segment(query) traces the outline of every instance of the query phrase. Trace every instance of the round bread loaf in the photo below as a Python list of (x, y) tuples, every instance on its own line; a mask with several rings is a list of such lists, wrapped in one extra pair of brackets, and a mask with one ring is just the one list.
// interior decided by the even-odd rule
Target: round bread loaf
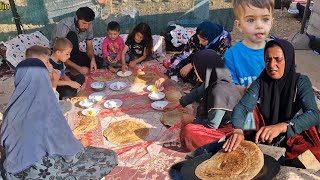
[(140, 142), (143, 142), (148, 135), (149, 133), (149, 128), (148, 128), (146, 123), (136, 120), (130, 119), (128, 120), (118, 121), (110, 124), (104, 131), (103, 136), (109, 141), (114, 144), (120, 145), (129, 144)]
[(226, 152), (222, 149), (217, 153), (207, 160), (198, 165), (195, 171), (195, 175), (200, 179), (205, 180), (212, 180), (210, 179), (219, 180), (232, 180), (236, 179), (247, 180), (253, 179), (261, 170), (264, 164), (264, 158), (263, 154), (256, 144), (252, 142), (248, 141), (243, 141), (239, 147), (234, 151), (230, 152)]
[(128, 77), (129, 81), (133, 83), (150, 84), (154, 84), (156, 80), (158, 80), (160, 77), (157, 75), (153, 73), (139, 73), (135, 76), (130, 76)]
[(163, 113), (163, 115), (161, 119), (161, 122), (165, 125), (170, 126), (170, 127), (180, 122), (181, 120), (181, 119), (183, 112), (178, 110), (179, 109), (176, 109), (172, 111), (167, 111)]
[(166, 99), (170, 102), (178, 102), (182, 96), (183, 95), (179, 92), (181, 91), (174, 90), (172, 90), (166, 93), (165, 94), (165, 99)]

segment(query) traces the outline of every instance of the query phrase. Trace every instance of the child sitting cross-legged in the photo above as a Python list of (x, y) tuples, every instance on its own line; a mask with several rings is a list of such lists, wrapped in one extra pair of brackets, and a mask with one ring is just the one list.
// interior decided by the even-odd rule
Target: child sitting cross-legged
[(60, 94), (59, 99), (67, 99), (76, 96), (78, 90), (81, 86), (84, 83), (85, 79), (84, 75), (80, 74), (67, 76), (65, 73), (65, 67), (64, 63), (70, 58), (70, 54), (72, 50), (73, 46), (71, 42), (68, 39), (64, 38), (58, 38), (55, 42), (53, 49), (53, 52), (50, 58), (50, 62), (54, 69), (56, 69), (60, 70), (61, 74), (60, 75), (60, 79), (57, 84), (57, 92)]

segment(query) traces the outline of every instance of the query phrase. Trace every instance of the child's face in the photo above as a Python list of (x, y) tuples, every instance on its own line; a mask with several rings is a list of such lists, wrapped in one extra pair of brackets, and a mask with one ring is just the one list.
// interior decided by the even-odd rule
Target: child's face
[(108, 37), (112, 40), (115, 40), (119, 35), (119, 31), (113, 30), (108, 30), (107, 33)]
[(199, 43), (204, 46), (208, 45), (208, 43), (209, 43), (207, 39), (203, 38), (200, 36), (199, 37), (199, 33), (197, 36), (199, 40)]
[(235, 20), (236, 25), (239, 30), (239, 31), (244, 33), (245, 39), (251, 43), (256, 44), (264, 42), (268, 36), (271, 28), (273, 19), (272, 20), (272, 15), (269, 9), (265, 8), (264, 9), (258, 8), (250, 5), (243, 8), (245, 9), (240, 10), (239, 16), (237, 20)]
[(57, 53), (58, 59), (63, 62), (65, 62), (70, 58), (70, 54), (72, 50), (72, 48), (67, 47), (66, 49), (62, 51), (58, 50), (56, 51)]
[(144, 38), (144, 36), (139, 32), (138, 31), (135, 35), (134, 39), (136, 43), (140, 43)]

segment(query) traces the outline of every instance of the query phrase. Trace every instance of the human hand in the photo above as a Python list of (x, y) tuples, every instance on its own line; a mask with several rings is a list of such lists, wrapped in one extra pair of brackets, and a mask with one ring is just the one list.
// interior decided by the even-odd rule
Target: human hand
[(122, 71), (123, 73), (127, 71), (128, 70), (128, 66), (126, 65), (122, 65)]
[(74, 81), (69, 81), (69, 86), (75, 89), (81, 88), (79, 87), (81, 86), (78, 82)]
[(236, 150), (241, 143), (244, 139), (244, 134), (242, 129), (234, 129), (233, 133), (232, 134), (223, 145), (223, 149), (227, 152), (230, 152)]
[(158, 87), (158, 89), (163, 86), (164, 82), (165, 82), (165, 78), (159, 78), (159, 79), (155, 81), (155, 85), (157, 89)]
[(52, 80), (51, 78), (52, 83), (52, 87), (55, 88), (57, 87), (57, 84), (60, 78), (60, 70), (54, 69), (53, 70), (51, 74)]
[(169, 103), (162, 109), (165, 111), (171, 111), (177, 108), (180, 104), (179, 102), (174, 102), (176, 103)]
[(134, 61), (130, 61), (129, 66), (129, 67), (133, 69), (133, 67), (134, 69), (137, 63)]
[(89, 68), (84, 66), (82, 66), (79, 68), (79, 72), (84, 75), (88, 74), (89, 72)]
[(288, 130), (287, 129), (288, 124), (286, 123), (281, 123), (277, 124), (268, 126), (264, 126), (260, 128), (256, 134), (255, 139), (255, 143), (258, 143), (260, 141), (264, 143), (265, 142), (271, 143), (273, 139), (279, 135), (280, 133), (284, 133)]
[(193, 67), (191, 63), (188, 64), (184, 66), (184, 67), (180, 69), (180, 74), (182, 77), (186, 77), (188, 74), (189, 72), (190, 74), (190, 70), (191, 71)]
[(90, 72), (92, 73), (96, 72), (97, 68), (96, 62), (95, 59), (92, 59), (90, 63)]

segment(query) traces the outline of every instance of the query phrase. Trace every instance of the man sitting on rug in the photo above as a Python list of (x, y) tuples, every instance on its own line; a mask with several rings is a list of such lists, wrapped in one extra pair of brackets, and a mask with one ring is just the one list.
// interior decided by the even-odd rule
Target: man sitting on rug
[[(73, 48), (70, 55), (70, 60), (66, 60), (66, 65), (70, 66), (73, 69), (81, 73), (81, 74), (85, 74), (89, 73), (89, 67), (91, 72), (95, 72), (97, 68), (96, 59), (94, 55), (93, 42), (92, 44), (93, 35), (93, 31), (92, 22), (95, 18), (95, 14), (93, 10), (88, 7), (80, 7), (76, 12), (76, 16), (66, 18), (61, 20), (54, 29), (52, 34), (51, 47), (55, 43), (56, 38), (66, 38), (70, 40), (73, 44)], [(86, 52), (81, 52), (79, 49), (79, 42), (83, 41), (87, 42), (86, 43)]]

